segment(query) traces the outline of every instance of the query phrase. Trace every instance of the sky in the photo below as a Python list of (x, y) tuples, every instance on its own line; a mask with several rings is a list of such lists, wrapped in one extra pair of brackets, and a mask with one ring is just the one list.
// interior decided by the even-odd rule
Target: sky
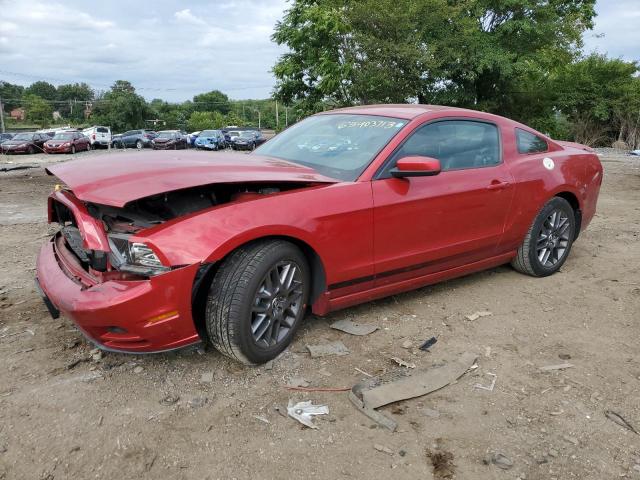
[[(26, 85), (41, 79), (54, 84), (84, 82), (99, 90), (107, 90), (116, 79), (130, 80), (139, 93), (148, 99), (161, 98), (170, 101), (184, 101), (196, 94), (216, 89), (223, 91), (233, 99), (265, 98), (269, 96), (275, 83), (271, 68), (285, 49), (270, 41), (274, 26), (289, 5), (288, 0), (220, 0), (198, 1), (159, 0), (142, 2), (131, 0), (88, 1), (78, 0), (0, 0), (0, 80)], [(598, 0), (595, 30), (585, 33), (585, 51), (597, 51), (628, 60), (640, 60), (640, 0)]]

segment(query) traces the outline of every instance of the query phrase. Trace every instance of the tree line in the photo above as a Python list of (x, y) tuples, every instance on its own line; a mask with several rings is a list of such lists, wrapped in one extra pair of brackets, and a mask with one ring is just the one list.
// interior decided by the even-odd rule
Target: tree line
[(15, 108), (24, 108), (27, 123), (45, 127), (54, 123), (53, 112), (57, 111), (60, 116), (58, 123), (70, 123), (76, 126), (95, 124), (110, 126), (115, 133), (139, 128), (160, 129), (178, 129), (190, 131), (217, 128), (229, 125), (275, 128), (285, 126), (284, 114), (277, 117), (274, 99), (254, 100), (233, 100), (218, 90), (195, 95), (192, 100), (173, 104), (160, 99), (147, 100), (136, 92), (135, 87), (127, 80), (116, 80), (108, 91), (95, 91), (85, 83), (68, 84), (55, 86), (45, 81), (37, 81), (27, 87), (0, 81), (0, 95), (6, 114)]
[(640, 141), (640, 82), (638, 64), (596, 53), (584, 55), (582, 35), (593, 27), (595, 0), (312, 0), (294, 0), (275, 30), (272, 40), (288, 48), (273, 68), (277, 81), (274, 98), (296, 106), (298, 116), (329, 108), (361, 104), (414, 102), (449, 105), (487, 111), (516, 119), (559, 139), (571, 139), (591, 145), (606, 145), (620, 139), (637, 148)]

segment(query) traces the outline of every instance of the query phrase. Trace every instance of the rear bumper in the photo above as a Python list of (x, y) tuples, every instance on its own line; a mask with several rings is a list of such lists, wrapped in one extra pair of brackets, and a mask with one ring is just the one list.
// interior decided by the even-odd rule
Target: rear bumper
[(37, 282), (42, 292), (50, 312), (58, 311), (72, 320), (85, 335), (99, 347), (109, 350), (133, 353), (148, 353), (171, 350), (200, 342), (191, 313), (191, 289), (199, 264), (183, 267), (149, 279), (137, 280), (110, 280), (99, 284), (70, 257), (71, 253), (60, 243), (62, 239), (57, 235), (41, 247), (37, 262)]

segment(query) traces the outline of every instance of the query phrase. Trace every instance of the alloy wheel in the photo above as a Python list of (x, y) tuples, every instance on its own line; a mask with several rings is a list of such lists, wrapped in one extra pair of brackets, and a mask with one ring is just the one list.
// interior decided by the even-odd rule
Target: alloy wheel
[(263, 348), (272, 347), (283, 341), (294, 326), (302, 307), (303, 292), (302, 269), (294, 262), (287, 260), (276, 263), (266, 274), (256, 292), (251, 311), (251, 330), (253, 338), (257, 345)]
[(571, 222), (567, 213), (560, 209), (554, 209), (549, 215), (543, 223), (537, 238), (536, 253), (539, 261), (542, 266), (546, 268), (550, 268), (557, 264), (565, 255), (570, 242)]

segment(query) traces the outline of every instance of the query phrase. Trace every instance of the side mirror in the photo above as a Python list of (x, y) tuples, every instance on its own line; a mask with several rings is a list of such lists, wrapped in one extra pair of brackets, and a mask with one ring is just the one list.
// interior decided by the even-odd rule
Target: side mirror
[(391, 169), (390, 173), (393, 177), (400, 178), (424, 176), (433, 176), (439, 174), (441, 171), (441, 165), (439, 160), (434, 158), (423, 156), (408, 156), (397, 161), (395, 168)]

